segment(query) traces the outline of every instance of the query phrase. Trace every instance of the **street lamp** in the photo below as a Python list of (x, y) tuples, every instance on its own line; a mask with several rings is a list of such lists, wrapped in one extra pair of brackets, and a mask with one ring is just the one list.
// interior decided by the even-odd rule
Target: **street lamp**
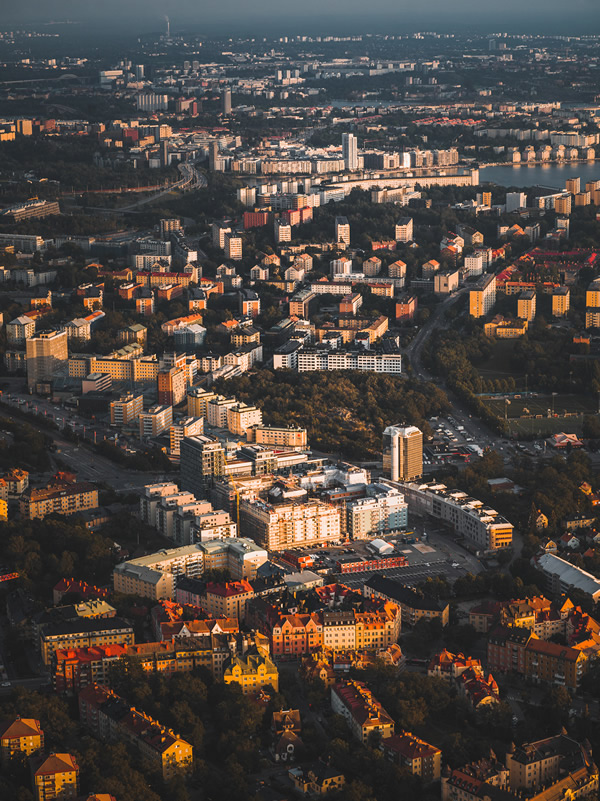
[(552, 392), (552, 417), (554, 417), (554, 405), (555, 397), (557, 394), (557, 392)]

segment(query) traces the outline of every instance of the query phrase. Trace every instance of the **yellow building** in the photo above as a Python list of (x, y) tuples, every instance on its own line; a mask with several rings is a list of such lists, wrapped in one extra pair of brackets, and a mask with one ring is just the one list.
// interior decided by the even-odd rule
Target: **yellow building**
[(597, 278), (589, 284), (586, 293), (586, 297), (585, 301), (586, 307), (591, 308), (600, 308), (600, 279)]
[(0, 521), (7, 521), (8, 519), (8, 508), (7, 501), (3, 499), (0, 499)]
[(528, 290), (523, 291), (519, 296), (517, 300), (517, 317), (523, 320), (530, 322), (534, 320), (536, 313), (536, 294), (535, 290)]
[(98, 489), (93, 485), (86, 482), (78, 482), (56, 481), (46, 488), (29, 488), (20, 500), (20, 513), (26, 519), (41, 519), (52, 513), (67, 515), (75, 514), (87, 509), (96, 509), (98, 505)]
[(34, 790), (36, 801), (51, 801), (55, 799), (65, 800), (75, 798), (78, 792), (79, 768), (71, 754), (65, 753), (59, 753), (32, 759), (31, 766)]
[(562, 317), (566, 315), (570, 307), (570, 289), (567, 287), (560, 287), (555, 289), (552, 294), (552, 315), (555, 317)]
[(107, 688), (97, 684), (92, 684), (79, 693), (79, 708), (81, 723), (103, 740), (122, 740), (130, 743), (139, 750), (142, 761), (149, 763), (153, 768), (161, 771), (163, 779), (168, 781), (178, 774), (190, 772), (193, 768), (193, 746), (149, 716), (127, 705), (123, 699)]
[(188, 390), (187, 397), (187, 412), (189, 417), (207, 417), (207, 404), (211, 401), (217, 398), (217, 394), (203, 389), (199, 387), (193, 387)]
[(277, 693), (279, 687), (278, 670), (270, 657), (258, 650), (255, 652), (231, 657), (224, 669), (223, 678), (225, 684), (237, 683), (241, 688), (244, 695), (253, 693), (264, 687), (271, 686)]
[(21, 753), (30, 756), (44, 747), (44, 734), (38, 720), (18, 717), (4, 722), (0, 727), (0, 759), (5, 766), (14, 754)]
[(490, 322), (484, 325), (484, 331), (487, 336), (506, 339), (517, 338), (524, 336), (528, 329), (528, 321), (520, 319), (510, 321), (500, 315), (496, 315)]
[(132, 421), (137, 420), (143, 411), (143, 395), (135, 395), (129, 392), (129, 394), (121, 396), (119, 400), (111, 401), (110, 405), (111, 425), (126, 425)]
[(491, 311), (496, 302), (496, 279), (495, 275), (486, 275), (481, 280), (479, 284), (469, 292), (469, 311), (470, 315), (476, 318), (481, 318)]
[(283, 427), (260, 425), (250, 426), (246, 432), (248, 442), (254, 442), (258, 444), (283, 447), (296, 448), (307, 448), (307, 429), (293, 426)]

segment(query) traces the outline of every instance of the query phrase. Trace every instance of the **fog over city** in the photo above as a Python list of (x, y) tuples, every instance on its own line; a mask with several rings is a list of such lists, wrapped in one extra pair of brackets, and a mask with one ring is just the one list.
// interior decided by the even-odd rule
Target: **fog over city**
[(164, 13), (170, 15), (174, 27), (192, 25), (211, 30), (228, 30), (255, 34), (259, 30), (264, 32), (285, 25), (299, 25), (308, 32), (323, 32), (324, 27), (347, 31), (352, 29), (387, 30), (391, 24), (397, 29), (409, 30), (419, 27), (429, 30), (467, 28), (477, 29), (499, 26), (500, 30), (563, 33), (595, 33), (600, 26), (600, 15), (597, 0), (574, 0), (570, 4), (557, 0), (530, 0), (525, 3), (514, 0), (497, 3), (486, 0), (425, 0), (417, 4), (404, 0), (374, 0), (366, 6), (359, 0), (330, 0), (326, 4), (316, 0), (307, 0), (301, 4), (285, 4), (275, 0), (260, 0), (254, 4), (241, 0), (224, 0), (219, 3), (200, 3), (195, 0), (131, 0), (127, 3), (110, 0), (100, 4), (85, 0), (78, 2), (71, 0), (27, 0), (21, 3), (10, 3), (4, 0), (2, 16), (5, 22), (20, 23), (69, 21), (99, 25), (120, 34), (114, 27), (119, 20), (127, 20), (139, 31), (155, 29)]

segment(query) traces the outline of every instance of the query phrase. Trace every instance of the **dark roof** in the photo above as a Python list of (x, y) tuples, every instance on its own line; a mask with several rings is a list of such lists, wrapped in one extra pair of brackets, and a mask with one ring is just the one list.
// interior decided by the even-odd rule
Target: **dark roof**
[(441, 611), (448, 605), (445, 602), (423, 597), (417, 591), (394, 580), (381, 576), (375, 576), (371, 577), (364, 585), (392, 600), (415, 609), (434, 611)]
[(105, 631), (122, 630), (133, 631), (132, 626), (122, 618), (115, 617), (111, 618), (82, 618), (75, 620), (45, 625), (43, 635), (44, 638), (69, 634), (90, 633)]

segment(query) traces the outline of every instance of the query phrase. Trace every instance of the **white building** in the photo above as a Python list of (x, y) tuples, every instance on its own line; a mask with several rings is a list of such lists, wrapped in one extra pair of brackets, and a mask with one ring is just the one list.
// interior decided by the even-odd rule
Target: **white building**
[(309, 348), (298, 350), (298, 372), (321, 370), (331, 371), (336, 370), (358, 370), (368, 372), (376, 372), (388, 374), (402, 374), (402, 353), (380, 353), (368, 350), (354, 351), (335, 350), (331, 351)]
[(234, 261), (242, 259), (242, 238), (236, 235), (230, 233), (225, 235), (225, 253), (228, 259)]
[(404, 494), (411, 513), (426, 515), (445, 522), (453, 528), (456, 533), (463, 536), (483, 551), (496, 551), (511, 547), (512, 543), (513, 525), (494, 509), (458, 490), (449, 490), (444, 484), (432, 482), (427, 484), (407, 483), (398, 486)]
[(470, 255), (465, 257), (464, 264), (465, 271), (469, 277), (473, 277), (482, 276), (484, 269), (484, 258), (482, 253), (478, 252), (475, 252)]
[(382, 483), (369, 485), (367, 489), (368, 497), (349, 502), (346, 508), (347, 531), (352, 539), (369, 539), (385, 533), (407, 527), (408, 520), (408, 506), (401, 492), (395, 488)]
[(411, 242), (413, 239), (413, 219), (409, 217), (399, 219), (395, 227), (395, 237), (396, 241), (405, 242)]
[(358, 149), (356, 136), (350, 133), (344, 133), (342, 136), (342, 151), (345, 168), (348, 170), (354, 171), (358, 169)]

